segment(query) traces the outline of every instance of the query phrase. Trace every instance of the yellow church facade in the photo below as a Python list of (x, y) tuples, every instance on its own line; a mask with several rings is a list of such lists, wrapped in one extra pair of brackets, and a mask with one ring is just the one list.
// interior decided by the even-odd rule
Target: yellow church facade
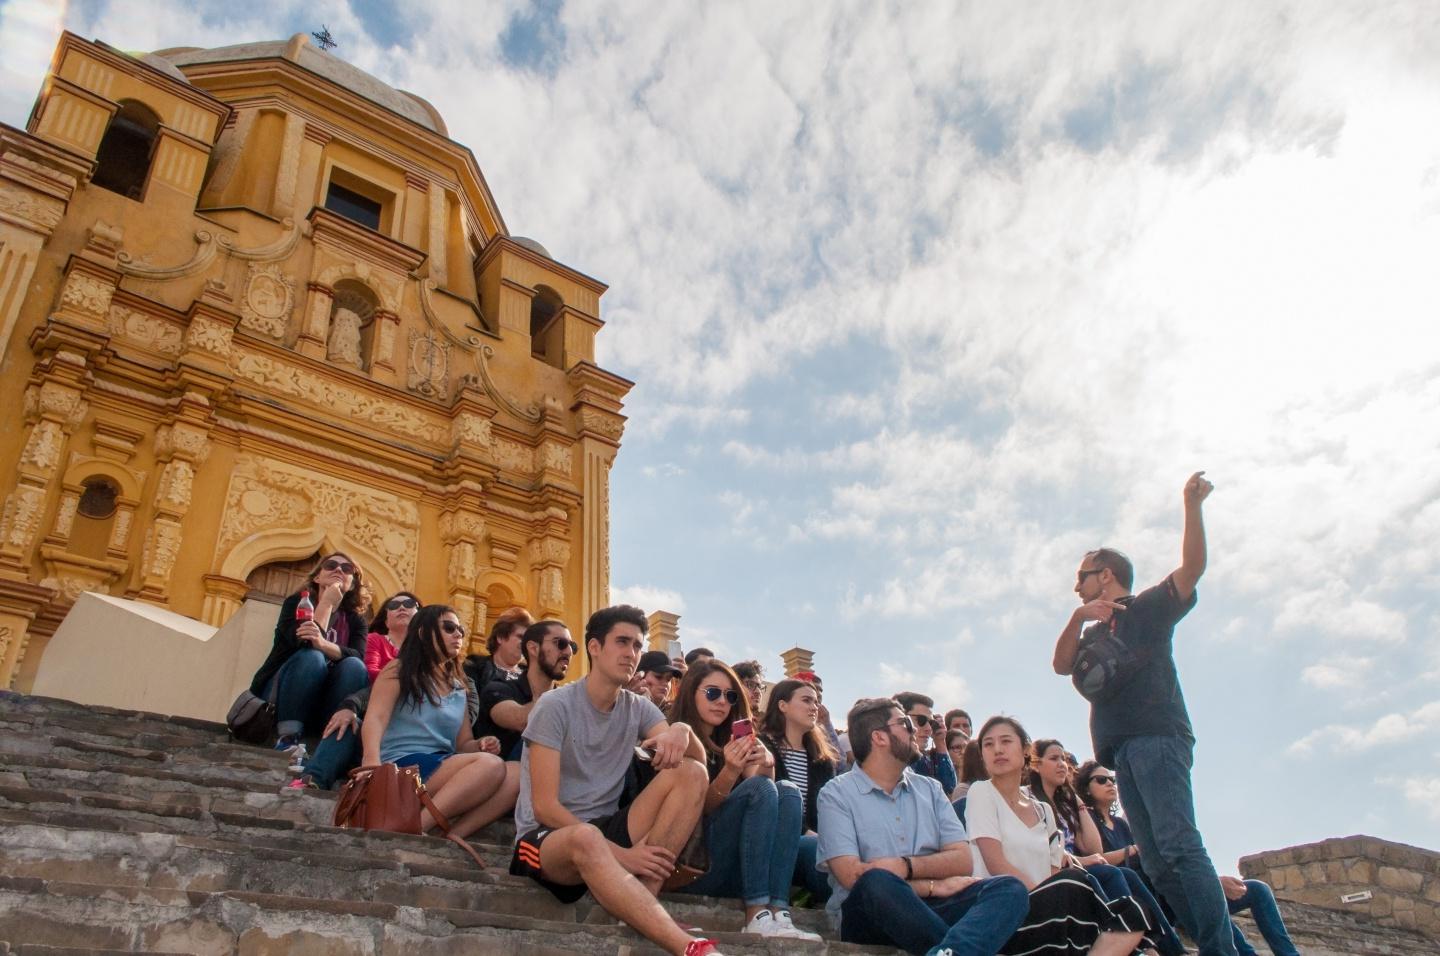
[(208, 50), (182, 48), (135, 56), (65, 33), (25, 130), (0, 125), (0, 541), (0, 687), (30, 690), (49, 638), (82, 592), (137, 599), (219, 628), (252, 596), (281, 597), (317, 556), (339, 549), (360, 562), (376, 602), (402, 588), (456, 606), (478, 643), (497, 614), (516, 604), (577, 626), (609, 597), (608, 480), (623, 431), (622, 401), (632, 384), (593, 363), (604, 284), (554, 260), (538, 242), (510, 236), (472, 152), (453, 141), (435, 109), (296, 37)]

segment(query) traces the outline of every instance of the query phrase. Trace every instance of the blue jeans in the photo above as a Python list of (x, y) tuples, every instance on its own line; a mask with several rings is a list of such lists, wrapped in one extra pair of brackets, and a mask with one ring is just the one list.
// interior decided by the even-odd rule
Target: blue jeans
[(1014, 877), (1006, 876), (978, 880), (959, 894), (935, 899), (921, 899), (904, 879), (888, 871), (874, 868), (859, 876), (841, 907), (841, 939), (845, 942), (898, 947), (916, 956), (920, 956), (948, 947), (955, 956), (994, 956), (1022, 923), (1029, 912), (1029, 896), (1024, 884)]
[(746, 906), (787, 907), (802, 825), (802, 803), (799, 788), (788, 781), (775, 782), (766, 776), (755, 776), (739, 782), (720, 805), (704, 819), (711, 867), (705, 874), (679, 891), (683, 892), (741, 899)]
[(1141, 906), (1154, 929), (1148, 936), (1154, 941), (1161, 956), (1177, 956), (1185, 951), (1183, 943), (1166, 917), (1162, 908), (1137, 871), (1126, 867), (1104, 864), (1086, 865), (1085, 870), (1099, 886), (1103, 897), (1109, 902), (1124, 896), (1131, 896)]
[[(1257, 927), (1275, 956), (1299, 956), (1299, 952), (1288, 933), (1269, 885), (1259, 880), (1244, 880), (1248, 892), (1238, 900), (1227, 900), (1230, 914), (1239, 913), (1249, 909)], [(1237, 952), (1243, 956), (1256, 956), (1256, 951), (1232, 922), (1233, 938)]]
[(332, 663), (319, 650), (304, 647), (291, 655), (277, 672), (275, 696), (278, 736), (300, 735), (308, 725), (317, 734), (344, 699), (366, 686), (369, 680), (362, 659), (345, 656)]
[(305, 766), (305, 771), (319, 788), (333, 789), (337, 781), (345, 778), (349, 771), (358, 766), (361, 758), (361, 745), (358, 732), (347, 729), (343, 738), (325, 737), (318, 741), (314, 751)]
[(827, 874), (818, 870), (817, 865), (818, 835), (801, 835), (797, 854), (795, 870), (792, 882), (809, 891), (815, 904), (822, 906), (829, 900), (832, 891)]
[(1225, 896), (1196, 824), (1192, 783), (1193, 744), (1176, 735), (1156, 735), (1126, 738), (1115, 750), (1115, 769), (1120, 779), (1120, 796), (1146, 871), (1157, 890), (1175, 910), (1178, 921), (1196, 941), (1201, 956), (1237, 956)]

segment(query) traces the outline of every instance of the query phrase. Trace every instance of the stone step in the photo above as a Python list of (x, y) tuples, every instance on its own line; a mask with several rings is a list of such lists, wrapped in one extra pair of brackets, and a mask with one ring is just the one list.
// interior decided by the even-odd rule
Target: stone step
[[(1438, 948), (1436, 942), (1412, 931), (1391, 927), (1380, 926), (1370, 920), (1339, 911), (1281, 900), (1279, 906), (1289, 932), (1298, 949), (1307, 956), (1434, 956)], [(1267, 952), (1268, 948), (1253, 921), (1248, 915), (1243, 914), (1234, 918), (1245, 936), (1259, 952)]]
[[(642, 956), (661, 952), (628, 928), (620, 925), (564, 923), (507, 913), (402, 905), (389, 902), (309, 899), (246, 891), (203, 891), (81, 883), (20, 877), (0, 877), (0, 940), (45, 946), (217, 954), (241, 951), (258, 953), (401, 954), (416, 956), (475, 954), (538, 956), (566, 953)], [(810, 954), (814, 956), (894, 952), (840, 943), (758, 939), (738, 933), (713, 933), (728, 954)]]

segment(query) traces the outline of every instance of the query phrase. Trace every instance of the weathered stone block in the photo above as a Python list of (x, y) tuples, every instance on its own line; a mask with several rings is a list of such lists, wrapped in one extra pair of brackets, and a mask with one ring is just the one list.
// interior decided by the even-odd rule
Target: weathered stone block
[(1424, 878), (1422, 873), (1391, 866), (1381, 865), (1378, 870), (1377, 877), (1379, 885), (1388, 889), (1407, 894), (1419, 894), (1423, 886)]

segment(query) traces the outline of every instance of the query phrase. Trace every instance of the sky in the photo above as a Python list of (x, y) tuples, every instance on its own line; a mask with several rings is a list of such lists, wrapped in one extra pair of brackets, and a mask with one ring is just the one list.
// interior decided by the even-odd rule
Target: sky
[(1247, 853), (1356, 833), (1440, 848), (1440, 355), (1435, 328), (1440, 297), (1440, 4), (1405, 2), (1034, 3), (496, 2), (69, 3), (6, 0), (0, 7), (0, 121), (23, 125), (61, 26), (127, 50), (219, 45), (329, 27), (342, 58), (433, 103), (477, 157), (513, 234), (537, 238), (562, 262), (606, 281), (598, 361), (636, 383), (612, 483), (613, 597), (679, 613), (682, 642), (781, 671), (780, 650), (809, 647), (837, 716), (857, 698), (917, 689), (981, 719), (1002, 711), (1088, 757), (1087, 705), (1049, 665), (1083, 552), (1105, 543), (1131, 554), (1143, 587), (1179, 564), (1182, 484), (1201, 468), (1216, 485), (1206, 509), (1211, 555), (1197, 607), (1178, 628), (1175, 652), (1197, 737), (1195, 776), (1199, 821), (1222, 873)]

